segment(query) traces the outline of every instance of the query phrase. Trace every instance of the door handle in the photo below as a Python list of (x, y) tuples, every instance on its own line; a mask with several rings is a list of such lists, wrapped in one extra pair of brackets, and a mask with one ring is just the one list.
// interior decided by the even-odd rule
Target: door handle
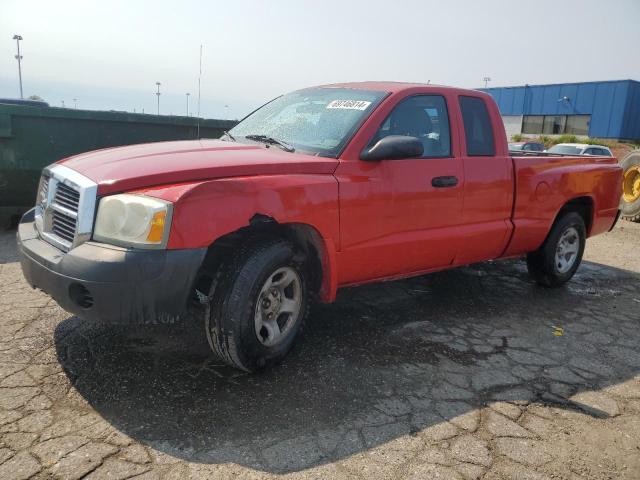
[(458, 178), (454, 176), (442, 176), (438, 177), (434, 177), (431, 182), (432, 186), (438, 188), (442, 188), (455, 187), (458, 183)]

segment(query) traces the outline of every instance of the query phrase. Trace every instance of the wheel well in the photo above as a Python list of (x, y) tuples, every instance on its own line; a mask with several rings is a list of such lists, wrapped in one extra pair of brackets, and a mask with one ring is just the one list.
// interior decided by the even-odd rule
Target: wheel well
[(588, 237), (591, 230), (593, 215), (593, 211), (594, 207), (592, 198), (586, 196), (575, 198), (567, 202), (561, 209), (556, 217), (556, 221), (563, 215), (570, 212), (575, 212), (581, 215), (585, 224), (586, 232)]
[[(322, 238), (315, 228), (307, 224), (295, 223), (289, 223), (281, 224), (272, 218), (265, 215), (257, 214), (251, 218), (249, 225), (215, 240), (209, 247), (200, 271), (216, 272), (226, 258), (227, 259), (242, 246), (248, 243), (255, 243), (276, 238), (287, 240), (293, 244), (297, 254), (301, 257), (308, 273), (312, 291), (314, 295), (318, 294), (322, 285), (323, 275), (323, 243)], [(198, 298), (197, 290), (203, 293), (208, 291), (213, 279), (199, 273), (194, 285), (193, 300), (197, 302)]]

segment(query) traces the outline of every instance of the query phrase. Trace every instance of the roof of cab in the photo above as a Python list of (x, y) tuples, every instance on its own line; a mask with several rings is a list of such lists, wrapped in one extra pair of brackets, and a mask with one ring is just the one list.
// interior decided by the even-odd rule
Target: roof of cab
[(440, 85), (420, 83), (401, 82), (389, 81), (365, 81), (361, 82), (353, 82), (319, 85), (320, 88), (346, 88), (367, 90), (388, 92), (389, 93), (397, 93), (406, 90), (421, 88), (431, 88), (441, 90), (443, 89), (456, 91), (460, 93), (472, 93), (475, 95), (485, 95), (481, 91)]

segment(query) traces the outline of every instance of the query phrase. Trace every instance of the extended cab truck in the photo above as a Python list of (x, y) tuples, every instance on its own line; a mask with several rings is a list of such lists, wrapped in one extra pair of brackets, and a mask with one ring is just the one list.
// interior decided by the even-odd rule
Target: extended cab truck
[(492, 98), (482, 92), (426, 85), (370, 82), (309, 88), (279, 97), (248, 116), (221, 139), (162, 143), (107, 149), (71, 157), (44, 169), (36, 207), (23, 216), (18, 231), (22, 268), (28, 283), (49, 293), (64, 309), (88, 321), (165, 322), (185, 317), (201, 321), (212, 350), (228, 364), (249, 372), (277, 362), (289, 351), (300, 329), (312, 298), (331, 303), (340, 287), (416, 275), (492, 259), (526, 256), (530, 274), (541, 285), (552, 287), (568, 282), (580, 264), (586, 238), (610, 230), (618, 219), (622, 172), (612, 157), (556, 156), (510, 156), (500, 114)]

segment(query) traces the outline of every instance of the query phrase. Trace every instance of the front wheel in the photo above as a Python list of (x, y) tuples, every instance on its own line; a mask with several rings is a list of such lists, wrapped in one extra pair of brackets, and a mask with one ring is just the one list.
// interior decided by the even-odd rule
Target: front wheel
[(575, 212), (571, 212), (562, 216), (556, 221), (543, 245), (536, 251), (528, 254), (527, 259), (528, 271), (538, 284), (548, 287), (557, 287), (569, 281), (574, 275), (582, 260), (586, 239), (586, 230), (583, 218)]
[(209, 306), (205, 313), (205, 328), (210, 347), (217, 356), (226, 363), (236, 368), (251, 372), (270, 366), (282, 360), (292, 347), (301, 330), (308, 311), (308, 285), (305, 266), (300, 255), (296, 255), (292, 245), (286, 241), (275, 240), (240, 249), (231, 261), (216, 274), (209, 293)]

